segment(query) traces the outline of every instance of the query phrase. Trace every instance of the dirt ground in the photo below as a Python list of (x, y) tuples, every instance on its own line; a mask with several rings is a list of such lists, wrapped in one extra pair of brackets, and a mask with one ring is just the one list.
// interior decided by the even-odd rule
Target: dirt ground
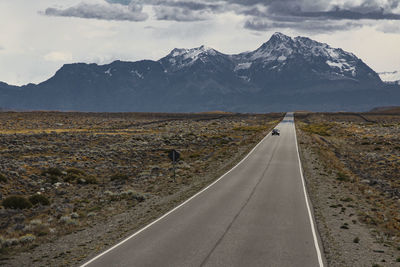
[(325, 254), (329, 266), (400, 266), (400, 123), (400, 114), (379, 114), (365, 113), (361, 114), (345, 113), (296, 113), (296, 122), (299, 146), (306, 180)]
[[(71, 266), (78, 265), (114, 244), (180, 203), (220, 176), (236, 163), (282, 119), (283, 114), (228, 114), (222, 113), (192, 114), (111, 113), (11, 112), (0, 112), (0, 197), (2, 205), (0, 209), (0, 265), (15, 266)], [(172, 164), (167, 154), (172, 148), (180, 152), (181, 158), (176, 166), (176, 177), (173, 177)]]

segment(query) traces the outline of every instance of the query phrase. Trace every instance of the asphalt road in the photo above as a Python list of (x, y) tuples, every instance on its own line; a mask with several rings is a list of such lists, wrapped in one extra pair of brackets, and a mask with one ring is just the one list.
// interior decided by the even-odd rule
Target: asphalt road
[(243, 161), (209, 187), (163, 217), (87, 263), (84, 266), (195, 266), (324, 266), (318, 243), (318, 237), (315, 231), (300, 169), (293, 118), (293, 114), (288, 113), (285, 118), (277, 127), (281, 132), (280, 136), (267, 135)]

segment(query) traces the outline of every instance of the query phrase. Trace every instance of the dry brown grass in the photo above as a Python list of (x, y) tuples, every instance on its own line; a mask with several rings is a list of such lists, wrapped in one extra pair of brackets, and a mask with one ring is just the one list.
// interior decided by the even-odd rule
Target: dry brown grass
[[(39, 192), (49, 199), (50, 205), (36, 205), (29, 209), (18, 212), (10, 210), (3, 210), (8, 215), (0, 218), (0, 236), (6, 239), (19, 238), (28, 234), (36, 235), (31, 243), (16, 243), (5, 248), (11, 248), (14, 253), (22, 249), (28, 249), (32, 246), (54, 241), (61, 237), (87, 228), (130, 210), (142, 207), (150, 210), (147, 217), (139, 218), (143, 223), (163, 212), (169, 207), (194, 193), (211, 180), (199, 179), (199, 177), (212, 177), (231, 164), (232, 159), (241, 155), (260, 140), (281, 118), (283, 114), (225, 114), (219, 113), (201, 114), (113, 113), (86, 113), (36, 112), (29, 113), (0, 112), (0, 172), (4, 177), (1, 182), (0, 192), (3, 198), (13, 194), (29, 197)], [(177, 166), (177, 177), (172, 179), (172, 165), (166, 154), (171, 149), (177, 149), (181, 154), (181, 159)], [(43, 222), (42, 226), (29, 227), (29, 222), (37, 217)], [(2, 252), (11, 252), (6, 249)]]

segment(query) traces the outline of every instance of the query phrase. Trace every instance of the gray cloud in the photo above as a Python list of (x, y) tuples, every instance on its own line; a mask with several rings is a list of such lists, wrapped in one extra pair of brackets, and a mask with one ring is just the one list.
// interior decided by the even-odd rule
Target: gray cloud
[(153, 3), (156, 16), (157, 19), (162, 20), (188, 21), (196, 21), (205, 20), (210, 18), (212, 14), (221, 13), (225, 11), (224, 4), (219, 3), (215, 3), (188, 1), (157, 1)]
[(358, 27), (368, 20), (374, 21), (381, 20), (400, 20), (400, 0), (366, 0), (354, 1), (350, 0), (333, 3), (329, 0), (206, 0), (105, 0), (104, 5), (90, 5), (82, 3), (76, 6), (65, 9), (50, 8), (45, 11), (46, 15), (83, 17), (88, 18), (140, 21), (147, 19), (147, 14), (142, 12), (142, 5), (152, 6), (157, 20), (187, 21), (198, 21), (211, 19), (213, 15), (228, 12), (234, 12), (240, 15), (246, 16), (245, 28), (258, 31), (264, 31), (272, 27), (279, 28), (290, 28), (319, 31), (324, 28), (328, 31), (343, 30), (353, 27)]
[(114, 4), (106, 4), (102, 5), (98, 4), (92, 4), (80, 3), (78, 5), (64, 9), (52, 8), (48, 8), (44, 11), (44, 15), (53, 16), (76, 17), (92, 19), (114, 20), (133, 21), (143, 21), (147, 19), (148, 15), (142, 12), (142, 6), (133, 2), (128, 5)]
[(358, 23), (353, 21), (339, 21), (335, 20), (331, 21), (325, 21), (325, 23), (318, 23), (315, 21), (310, 20), (306, 21), (297, 21), (293, 19), (292, 21), (273, 21), (265, 19), (255, 18), (246, 21), (243, 28), (256, 31), (261, 31), (281, 29), (295, 29), (301, 32), (310, 33), (310, 32), (317, 33), (323, 33), (340, 31), (362, 27), (363, 24)]
[(210, 18), (210, 13), (206, 11), (202, 10), (198, 11), (194, 11), (188, 8), (175, 7), (167, 6), (156, 6), (158, 7), (154, 7), (155, 15), (156, 13), (156, 18), (159, 20), (164, 20), (185, 21), (198, 21), (205, 20), (209, 18)]
[[(333, 5), (330, 0), (270, 0), (268, 1), (252, 0), (243, 1), (231, 0), (228, 2), (233, 2), (249, 8), (245, 9), (241, 12), (246, 15), (251, 15), (257, 17), (269, 17), (274, 16), (287, 17), (289, 21), (293, 17), (304, 17), (304, 19), (312, 18), (317, 19), (335, 19), (339, 20), (343, 19), (360, 20), (364, 19), (377, 20), (400, 20), (400, 4), (398, 0), (388, 0), (384, 1), (374, 0), (364, 0), (360, 3), (355, 3), (355, 1), (347, 1), (340, 4)], [(260, 7), (263, 7), (267, 9), (260, 10)]]

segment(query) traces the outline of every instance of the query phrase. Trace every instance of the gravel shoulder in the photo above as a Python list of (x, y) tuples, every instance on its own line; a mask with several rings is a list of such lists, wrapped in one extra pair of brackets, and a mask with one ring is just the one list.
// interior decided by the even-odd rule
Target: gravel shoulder
[[(400, 202), (396, 196), (384, 195), (375, 184), (366, 184), (360, 173), (369, 174), (365, 171), (357, 172), (367, 166), (359, 166), (354, 168), (351, 164), (356, 156), (341, 157), (348, 149), (356, 154), (360, 153), (357, 143), (343, 135), (337, 134), (343, 130), (362, 122), (358, 121), (353, 118), (347, 118), (338, 124), (337, 118), (319, 114), (314, 114), (306, 117), (298, 116), (296, 123), (300, 154), (309, 194), (312, 202), (317, 225), (322, 241), (324, 253), (329, 266), (400, 266), (400, 236), (396, 228), (379, 221), (377, 213), (393, 214), (394, 219), (399, 213), (398, 205)], [(332, 126), (327, 134), (323, 132), (321, 127), (314, 131), (309, 131), (311, 125), (321, 125), (321, 123)], [(382, 180), (385, 176), (379, 173), (374, 173), (375, 179)], [(386, 201), (387, 205), (380, 210), (380, 201)], [(367, 161), (360, 161), (360, 165), (372, 164)], [(358, 134), (353, 138), (361, 138)], [(390, 171), (390, 167), (386, 167), (386, 171)], [(394, 203), (397, 205), (392, 207), (390, 203)], [(370, 127), (380, 127), (378, 124)], [(393, 184), (393, 189), (397, 186)]]

